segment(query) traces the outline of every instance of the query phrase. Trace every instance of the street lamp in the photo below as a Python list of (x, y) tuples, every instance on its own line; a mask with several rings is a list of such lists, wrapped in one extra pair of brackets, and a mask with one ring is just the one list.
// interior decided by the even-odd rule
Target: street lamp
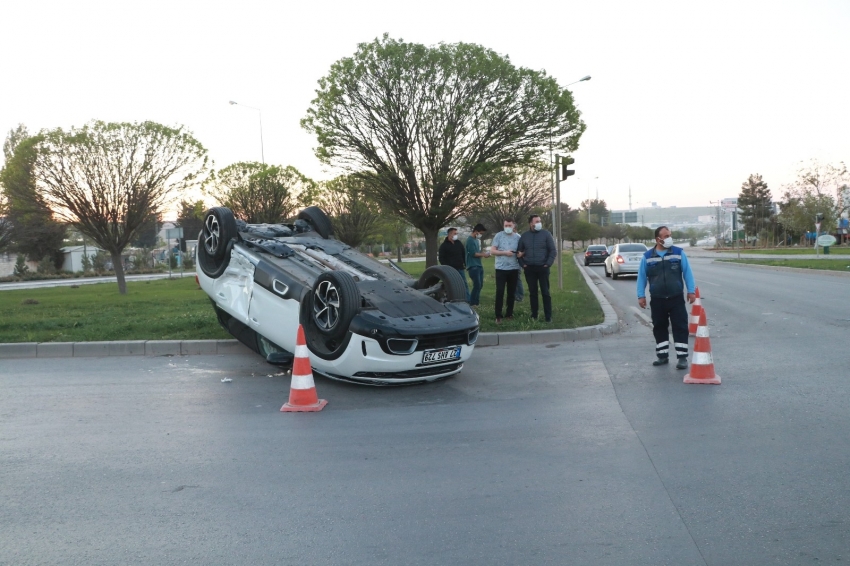
[[(549, 152), (551, 175), (551, 188), (554, 204), (552, 215), (553, 232), (556, 238), (557, 244), (558, 282), (559, 289), (563, 289), (563, 272), (562, 261), (563, 245), (561, 225), (560, 206), (560, 191), (556, 190), (555, 175), (559, 173), (556, 172), (556, 165), (553, 160), (553, 153), (551, 131), (550, 129), (549, 142)], [(591, 80), (591, 75), (587, 75), (578, 80), (568, 84), (564, 88), (580, 82)]]
[(574, 84), (577, 84), (578, 82), (589, 81), (591, 78), (590, 74), (586, 76), (565, 86), (565, 88)]
[[(252, 109), (257, 111), (259, 116), (260, 135), (261, 147), (261, 157), (263, 165), (265, 165), (264, 156), (263, 138), (262, 125), (262, 121), (261, 110), (258, 108), (241, 104), (238, 105), (251, 109)], [(232, 100), (228, 102), (231, 105), (237, 105), (238, 103)]]

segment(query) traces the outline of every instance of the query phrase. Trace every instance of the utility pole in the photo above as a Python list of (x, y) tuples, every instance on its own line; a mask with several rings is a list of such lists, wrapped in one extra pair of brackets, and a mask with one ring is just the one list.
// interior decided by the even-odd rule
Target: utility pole
[(720, 207), (721, 201), (710, 201), (710, 204), (717, 204), (716, 220), (717, 226), (716, 230), (715, 243), (715, 247), (719, 247), (720, 237)]

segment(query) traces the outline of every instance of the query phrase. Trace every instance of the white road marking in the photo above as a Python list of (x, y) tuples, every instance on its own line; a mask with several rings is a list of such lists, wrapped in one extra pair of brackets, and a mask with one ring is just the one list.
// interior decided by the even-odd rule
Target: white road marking
[(652, 324), (652, 320), (650, 316), (646, 315), (640, 308), (635, 306), (631, 306), (630, 308), (635, 312), (635, 314), (651, 325)]
[(699, 282), (708, 284), (716, 286), (722, 286), (721, 284), (708, 281), (700, 279)]

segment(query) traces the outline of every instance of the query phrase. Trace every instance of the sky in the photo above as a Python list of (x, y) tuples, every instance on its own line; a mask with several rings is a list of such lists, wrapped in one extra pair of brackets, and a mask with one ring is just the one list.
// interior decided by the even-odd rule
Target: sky
[(323, 166), (314, 155), (315, 138), (300, 127), (320, 80), (336, 60), (353, 55), (358, 44), (384, 35), (428, 45), (461, 42), (477, 43), (509, 57), (515, 65), (544, 71), (564, 86), (590, 74), (593, 79), (570, 86), (587, 128), (574, 155), (576, 175), (562, 185), (562, 200), (574, 207), (596, 194), (615, 210), (633, 208), (648, 206), (702, 206), (737, 194), (749, 174), (761, 173), (777, 200), (803, 162), (850, 163), (850, 41), (850, 4), (847, 0), (582, 1), (481, 2), (460, 0), (407, 3), (380, 0), (294, 2), (149, 0), (141, 1), (32, 0), (0, 3), (0, 77), (0, 132), (4, 134), (21, 122), (32, 132), (45, 128), (80, 126), (93, 119), (130, 122), (148, 120), (187, 127), (206, 148), (218, 169), (238, 161), (260, 161), (261, 149), (267, 163), (293, 166), (315, 180), (329, 179), (341, 173)]

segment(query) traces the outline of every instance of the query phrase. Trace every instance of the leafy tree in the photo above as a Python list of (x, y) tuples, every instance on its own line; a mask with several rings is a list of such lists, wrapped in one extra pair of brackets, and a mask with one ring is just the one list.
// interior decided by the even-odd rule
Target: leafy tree
[(402, 262), (402, 249), (409, 241), (409, 235), (410, 225), (402, 219), (397, 217), (385, 215), (382, 216), (379, 229), (381, 238), (384, 244), (397, 252), (397, 261)]
[(13, 225), (8, 216), (8, 203), (4, 194), (0, 191), (0, 254), (10, 247), (12, 243)]
[(335, 178), (322, 184), (322, 194), (317, 200), (317, 204), (330, 216), (336, 238), (353, 247), (358, 247), (365, 241), (376, 234), (380, 226), (380, 210), (367, 196), (364, 185), (369, 177), (353, 175), (348, 175)]
[(316, 197), (315, 183), (300, 173), (295, 167), (289, 166), (285, 167), (261, 164), (257, 162), (238, 162), (217, 171), (211, 176), (207, 190), (214, 198), (233, 211), (235, 215), (249, 223), (279, 223), (293, 216), (297, 207), (313, 201)]
[(627, 237), (627, 226), (623, 224), (609, 224), (601, 228), (601, 235), (607, 239), (605, 240), (615, 240), (619, 243), (623, 239)]
[(742, 184), (741, 191), (738, 197), (738, 207), (740, 211), (740, 220), (743, 225), (746, 234), (756, 235), (770, 224), (773, 215), (772, 196), (767, 184), (759, 174), (751, 174), (747, 181)]
[(20, 125), (9, 133), (4, 144), (5, 165), (0, 172), (0, 184), (5, 202), (5, 219), (3, 223), (6, 244), (32, 260), (40, 260), (47, 256), (56, 258), (65, 239), (66, 226), (55, 220), (53, 212), (48, 203), (38, 192), (34, 172), (38, 144), (41, 140), (41, 136), (29, 136), (24, 126)]
[[(603, 218), (609, 218), (609, 213), (606, 202), (604, 200), (596, 199), (589, 199), (581, 202), (581, 208), (584, 212), (586, 216), (589, 210), (589, 222), (602, 226)], [(587, 220), (587, 216), (584, 218)]]
[(566, 239), (570, 241), (573, 247), (577, 241), (581, 241), (583, 247), (587, 241), (591, 241), (595, 238), (599, 237), (600, 233), (600, 228), (597, 224), (592, 224), (583, 219), (579, 218), (570, 223), (567, 227)]
[(502, 172), (534, 164), (546, 147), (570, 152), (576, 149), (585, 126), (569, 92), (543, 72), (514, 66), (508, 58), (478, 45), (462, 43), (427, 46), (384, 37), (359, 45), (354, 55), (335, 62), (323, 79), (301, 125), (318, 138), (317, 156), (325, 163), (354, 172), (371, 171), (377, 182), (369, 185), (370, 195), (390, 212), (422, 231), (426, 240), (426, 265), (436, 264), (439, 231), (444, 226), (482, 206), (494, 186), (500, 183)]
[(837, 226), (838, 208), (832, 196), (824, 193), (818, 195), (814, 191), (801, 194), (797, 194), (790, 190), (784, 194), (780, 207), (779, 221), (782, 227), (796, 237), (800, 237), (806, 232), (815, 230), (815, 216), (819, 213), (825, 214), (821, 228), (822, 231), (832, 231)]
[(120, 294), (127, 294), (121, 253), (139, 234), (145, 224), (183, 192), (196, 184), (205, 172), (207, 163), (206, 150), (193, 136), (182, 128), (171, 128), (153, 122), (131, 123), (109, 123), (94, 121), (82, 127), (66, 131), (59, 129), (43, 132), (38, 151), (35, 171), (39, 192), (69, 222), (111, 256)]
[[(531, 166), (518, 168), (506, 174), (505, 182), (496, 186), (486, 200), (468, 216), (478, 219), (494, 233), (499, 231), (506, 218), (513, 218), (520, 227), (524, 225), (528, 216), (535, 212), (541, 214), (542, 219), (549, 218), (549, 224), (547, 229), (551, 228), (551, 214), (546, 215), (544, 211), (552, 203), (551, 176), (546, 164), (536, 163)], [(566, 205), (568, 213), (570, 208)]]
[(203, 199), (193, 202), (185, 200), (181, 200), (179, 204), (176, 226), (183, 228), (183, 237), (188, 240), (196, 240), (203, 226), (204, 213), (206, 209)]

